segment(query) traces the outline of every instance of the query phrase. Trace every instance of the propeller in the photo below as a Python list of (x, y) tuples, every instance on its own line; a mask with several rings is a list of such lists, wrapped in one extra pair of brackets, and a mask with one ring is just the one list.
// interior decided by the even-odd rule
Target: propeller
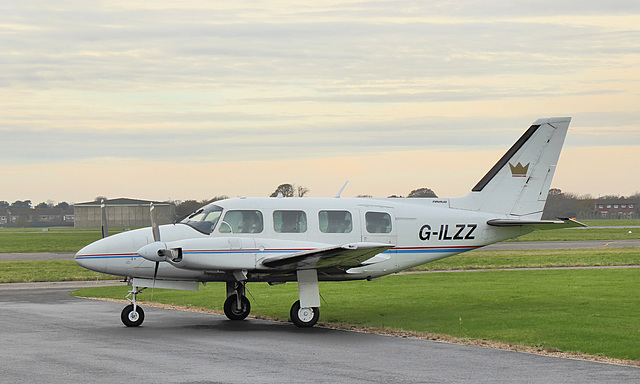
[(174, 248), (168, 249), (166, 243), (162, 242), (157, 217), (157, 213), (152, 202), (150, 205), (150, 212), (152, 235), (154, 241), (138, 249), (137, 254), (141, 257), (155, 263), (153, 278), (154, 284), (157, 277), (160, 262), (168, 261), (171, 262), (176, 262), (182, 259), (182, 248)]
[[(157, 213), (153, 204), (151, 201), (150, 206), (150, 214), (152, 234), (154, 240), (154, 244), (158, 244), (165, 245), (161, 243), (160, 232), (159, 227), (157, 221)], [(160, 262), (160, 258), (163, 258), (162, 249), (158, 249), (157, 254), (158, 258), (155, 262), (152, 287), (151, 300), (153, 300), (153, 296), (155, 285), (155, 283), (159, 267)]]
[[(150, 213), (152, 233), (154, 242), (158, 243), (161, 242), (160, 233), (159, 227), (157, 221), (157, 213), (153, 204), (151, 201), (150, 206)], [(155, 265), (153, 279), (155, 286), (155, 281), (157, 276), (160, 260), (159, 260), (155, 262)], [(162, 255), (161, 254), (160, 250), (158, 250), (158, 256)]]
[(104, 238), (108, 237), (108, 226), (106, 209), (105, 205), (105, 201), (103, 198), (101, 201), (101, 226), (102, 238)]

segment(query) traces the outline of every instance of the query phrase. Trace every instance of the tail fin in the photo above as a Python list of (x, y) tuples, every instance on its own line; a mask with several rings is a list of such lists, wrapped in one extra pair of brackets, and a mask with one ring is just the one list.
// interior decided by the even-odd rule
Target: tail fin
[(540, 219), (571, 118), (566, 116), (559, 118), (543, 118), (536, 121), (489, 171), (466, 196), (450, 200), (450, 208), (490, 212), (511, 215), (534, 220)]

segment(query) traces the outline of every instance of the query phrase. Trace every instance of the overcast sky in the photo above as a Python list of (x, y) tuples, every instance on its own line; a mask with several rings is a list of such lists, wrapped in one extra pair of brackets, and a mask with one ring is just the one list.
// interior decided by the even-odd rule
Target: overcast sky
[(640, 190), (640, 11), (639, 1), (332, 1), (78, 1), (1, 1), (0, 7), (0, 200), (64, 201), (81, 203), (99, 195), (151, 199), (203, 199), (218, 195), (267, 196), (280, 184), (287, 182), (309, 187), (312, 197), (333, 196), (346, 180), (351, 180), (343, 196), (407, 194), (414, 188), (429, 187), (442, 197), (465, 195), (531, 123), (540, 117), (572, 115), (573, 119), (553, 186), (567, 192), (598, 195), (635, 193)]

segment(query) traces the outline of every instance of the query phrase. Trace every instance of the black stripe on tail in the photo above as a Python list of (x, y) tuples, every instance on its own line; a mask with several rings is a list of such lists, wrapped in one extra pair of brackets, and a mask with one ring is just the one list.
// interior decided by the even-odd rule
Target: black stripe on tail
[(495, 176), (507, 163), (513, 156), (529, 139), (536, 131), (541, 125), (532, 125), (505, 154), (489, 171), (476, 185), (472, 190), (474, 192), (480, 192)]

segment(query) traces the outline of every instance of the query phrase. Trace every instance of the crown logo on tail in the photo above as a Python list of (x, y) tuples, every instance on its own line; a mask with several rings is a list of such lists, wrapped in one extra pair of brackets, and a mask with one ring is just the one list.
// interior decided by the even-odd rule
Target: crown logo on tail
[(513, 177), (526, 177), (526, 176), (530, 163), (527, 163), (524, 167), (519, 161), (515, 166), (510, 163), (509, 164), (511, 170), (512, 176)]

